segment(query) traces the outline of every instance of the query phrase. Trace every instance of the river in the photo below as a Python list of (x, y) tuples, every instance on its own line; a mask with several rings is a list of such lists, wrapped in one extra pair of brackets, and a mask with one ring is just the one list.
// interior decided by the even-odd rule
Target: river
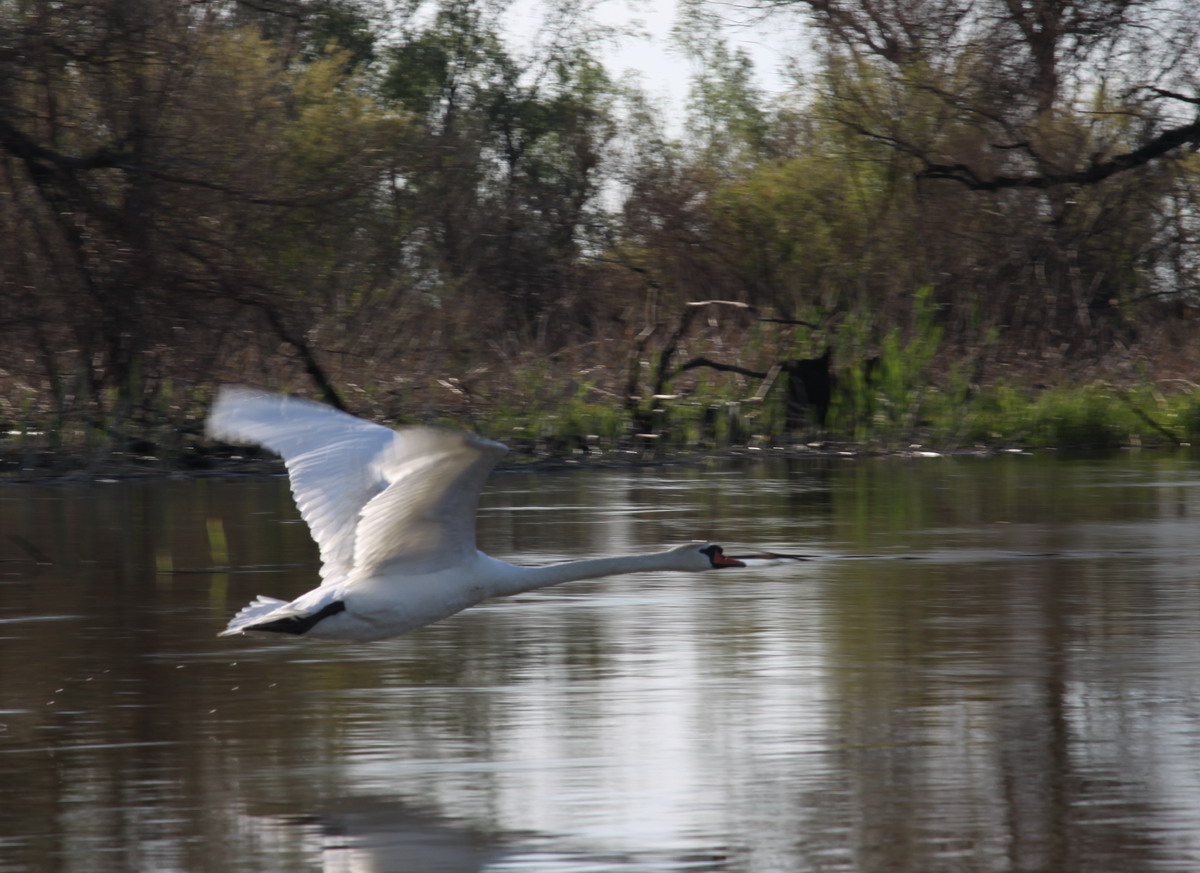
[(494, 474), (480, 510), (480, 547), (509, 561), (537, 563), (642, 551), (707, 538), (738, 554), (761, 548), (809, 555), (809, 561), (758, 570), (636, 575), (581, 582), (484, 604), (403, 638), (368, 645), (215, 635), (233, 613), (258, 593), (291, 598), (316, 583), (316, 553), (282, 478), (220, 478), (0, 487), (0, 871), (188, 871), (590, 873), (699, 871), (852, 873), (1196, 871), (1200, 866), (1200, 465), (1193, 454), (1132, 453), (1101, 459), (1016, 454), (989, 458), (840, 458)]

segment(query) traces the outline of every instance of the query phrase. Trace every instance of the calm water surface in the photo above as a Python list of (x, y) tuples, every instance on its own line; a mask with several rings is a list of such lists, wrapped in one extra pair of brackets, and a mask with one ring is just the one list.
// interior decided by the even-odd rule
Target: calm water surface
[(281, 478), (0, 487), (0, 871), (364, 871), (590, 873), (609, 871), (856, 871), (1085, 873), (1200, 870), (1200, 462), (1189, 456), (1133, 455), (1102, 461), (1020, 456), (986, 459), (879, 459), (494, 475), (482, 511), (480, 545), (501, 557), (533, 563), (637, 551), (697, 538), (811, 554), (813, 561), (754, 573), (650, 574), (576, 583), (482, 606), (398, 640), (360, 645), (215, 637), (232, 613), (259, 592), (291, 598), (315, 583), (315, 552)]

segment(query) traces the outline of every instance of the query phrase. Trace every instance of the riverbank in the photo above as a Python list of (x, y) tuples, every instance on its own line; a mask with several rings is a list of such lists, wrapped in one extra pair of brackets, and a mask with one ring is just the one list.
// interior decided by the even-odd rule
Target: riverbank
[[(819, 443), (799, 445), (730, 446), (718, 449), (683, 449), (671, 452), (631, 449), (614, 449), (568, 455), (558, 454), (533, 455), (510, 453), (498, 464), (497, 471), (553, 471), (699, 465), (737, 461), (755, 462), (775, 460), (820, 461), (878, 458), (919, 459), (946, 457), (980, 457), (1050, 451), (1105, 453), (1126, 450), (1160, 450), (1180, 447), (1163, 442), (1092, 449), (1016, 446), (976, 446), (938, 449), (920, 444), (888, 447), (849, 443)], [(204, 478), (250, 476), (281, 476), (287, 474), (282, 460), (264, 451), (238, 454), (228, 450), (214, 451), (198, 457), (162, 457), (117, 451), (94, 453), (89, 456), (40, 449), (35, 453), (0, 451), (0, 485), (37, 483), (54, 485), (101, 484), (168, 478)]]
[[(786, 433), (784, 414), (766, 404), (712, 397), (664, 397), (649, 432), (640, 432), (612, 399), (593, 403), (580, 400), (555, 407), (493, 404), (468, 410), (442, 410), (430, 423), (473, 430), (511, 447), (503, 466), (540, 469), (702, 463), (710, 459), (779, 457), (796, 458), (986, 454), (1037, 449), (1096, 452), (1132, 448), (1186, 447), (1200, 442), (1200, 388), (1178, 380), (1171, 394), (1152, 384), (1120, 389), (1102, 381), (1079, 387), (1032, 390), (1000, 384), (976, 391), (927, 387), (901, 395), (876, 392), (836, 398), (825, 428), (801, 425)], [(256, 475), (283, 473), (276, 456), (260, 448), (217, 444), (203, 437), (202, 422), (207, 409), (199, 402), (194, 409), (174, 411), (177, 419), (139, 428), (139, 436), (117, 438), (77, 429), (59, 433), (32, 427), (11, 430), (0, 441), (0, 481), (105, 481), (167, 476)]]

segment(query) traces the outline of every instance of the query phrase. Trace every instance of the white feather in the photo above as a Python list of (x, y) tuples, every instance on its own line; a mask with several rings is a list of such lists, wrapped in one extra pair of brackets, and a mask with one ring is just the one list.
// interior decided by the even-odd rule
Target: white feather
[(310, 401), (233, 386), (220, 390), (206, 427), (210, 437), (228, 442), (260, 444), (279, 453), (285, 461), (296, 503), (321, 552), (321, 586), (290, 602), (260, 596), (231, 620), (223, 635), (256, 630), (295, 633), (330, 639), (373, 640), (394, 636), (445, 617), (489, 597), (516, 593), (571, 580), (646, 570), (696, 571), (743, 564), (722, 559), (720, 549), (704, 542), (646, 555), (605, 558), (536, 568), (513, 566), (476, 551), (475, 519), (479, 497), (488, 474), (506, 451), (504, 445), (464, 432), (425, 427), (389, 429)]
[(343, 580), (355, 566), (364, 569), (402, 558), (412, 572), (460, 561), (474, 548), (478, 495), (489, 472), (508, 449), (499, 443), (461, 432), (422, 427), (393, 430), (310, 401), (235, 386), (221, 389), (206, 426), (209, 437), (229, 442), (258, 444), (277, 452), (285, 461), (297, 506), (321, 552), (323, 584)]

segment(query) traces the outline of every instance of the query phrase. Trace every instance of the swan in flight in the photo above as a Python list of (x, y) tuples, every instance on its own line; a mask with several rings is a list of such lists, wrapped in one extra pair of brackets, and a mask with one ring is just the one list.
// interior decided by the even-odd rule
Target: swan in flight
[(234, 616), (221, 636), (256, 631), (337, 640), (374, 641), (397, 636), (451, 615), (491, 597), (511, 595), (569, 581), (642, 571), (694, 571), (747, 566), (745, 561), (725, 556), (720, 545), (699, 542), (651, 554), (594, 559), (537, 567), (518, 566), (495, 559), (475, 549), (475, 515), (485, 479), (507, 448), (501, 444), (464, 432), (419, 426), (393, 430), (311, 401), (239, 387), (221, 388), (207, 422), (207, 435), (224, 442), (261, 444), (283, 456), (296, 503), (318, 546), (322, 562), (320, 586), (289, 602), (261, 595)]

